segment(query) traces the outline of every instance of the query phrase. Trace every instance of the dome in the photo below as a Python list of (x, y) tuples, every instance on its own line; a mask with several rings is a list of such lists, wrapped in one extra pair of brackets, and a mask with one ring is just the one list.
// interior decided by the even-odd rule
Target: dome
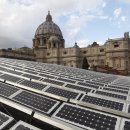
[(73, 48), (79, 48), (79, 47), (75, 41), (75, 46), (74, 44)]
[(48, 14), (46, 17), (46, 21), (44, 22), (40, 25), (39, 26), (36, 31), (35, 36), (36, 37), (47, 35), (59, 36), (59, 37), (63, 38), (62, 33), (58, 25), (56, 24), (52, 21), (52, 18), (49, 11)]
[(49, 42), (53, 42), (57, 43), (60, 42), (60, 41), (57, 36), (52, 36), (49, 38)]

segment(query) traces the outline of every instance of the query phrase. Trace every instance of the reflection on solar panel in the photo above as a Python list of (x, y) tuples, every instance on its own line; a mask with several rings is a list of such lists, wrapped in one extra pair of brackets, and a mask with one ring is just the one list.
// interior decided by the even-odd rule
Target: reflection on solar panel
[[(125, 76), (121, 76), (101, 73), (92, 71), (50, 64), (48, 64), (30, 61), (16, 60), (14, 59), (0, 58), (0, 130), (65, 130), (125, 130), (130, 130), (130, 78)], [(13, 122), (9, 123), (8, 120), (14, 118)], [(3, 127), (6, 129), (1, 129), (3, 124), (8, 127)], [(6, 114), (1, 114), (1, 112)]]

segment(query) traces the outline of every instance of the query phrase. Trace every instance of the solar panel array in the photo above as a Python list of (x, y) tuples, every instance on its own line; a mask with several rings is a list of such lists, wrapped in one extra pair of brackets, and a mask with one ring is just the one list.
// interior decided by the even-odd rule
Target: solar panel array
[[(55, 128), (70, 130), (80, 130), (84, 129), (91, 130), (130, 130), (130, 77), (107, 74), (85, 70), (62, 66), (28, 61), (0, 58), (0, 103), (18, 111), (25, 113), (34, 119), (44, 124), (48, 124)], [(15, 122), (10, 128), (10, 130), (40, 130), (44, 129), (42, 125), (40, 126), (34, 126), (30, 124), (26, 120), (25, 122), (17, 120), (14, 115), (10, 115), (7, 112), (0, 109), (2, 112), (0, 112), (0, 127), (2, 130), (2, 125), (6, 126), (9, 124), (8, 120), (13, 121), (14, 117)], [(1, 114), (4, 112), (6, 114)]]

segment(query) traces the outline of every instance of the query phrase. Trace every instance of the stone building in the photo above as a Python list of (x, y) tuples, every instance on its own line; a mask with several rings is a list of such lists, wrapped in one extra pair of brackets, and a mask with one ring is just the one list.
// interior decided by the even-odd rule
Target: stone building
[(0, 57), (2, 57), (14, 59), (28, 60), (35, 61), (35, 54), (34, 54), (32, 49), (27, 47), (21, 47), (23, 48), (18, 48), (14, 50), (12, 48), (4, 49), (0, 49)]
[(62, 33), (59, 27), (52, 21), (52, 17), (49, 11), (46, 17), (46, 21), (39, 25), (39, 26), (36, 31), (35, 35), (33, 39), (33, 49), (36, 56), (36, 60), (40, 62), (50, 63), (54, 64), (58, 64), (73, 67), (82, 68), (83, 60), (83, 58), (87, 58), (88, 62), (91, 67), (94, 66), (107, 66), (115, 69), (121, 71), (130, 71), (130, 42), (129, 33), (127, 32), (124, 33), (124, 37), (115, 39), (109, 39), (103, 44), (105, 45), (100, 45), (95, 42), (94, 42), (90, 45), (88, 47), (80, 48), (77, 44), (76, 42), (73, 47), (67, 48), (65, 48), (65, 41), (63, 37)]

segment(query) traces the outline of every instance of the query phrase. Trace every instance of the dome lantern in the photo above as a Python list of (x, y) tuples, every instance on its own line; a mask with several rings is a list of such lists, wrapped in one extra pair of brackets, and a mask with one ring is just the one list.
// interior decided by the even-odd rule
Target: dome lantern
[(52, 20), (52, 16), (50, 15), (50, 11), (48, 11), (48, 13), (46, 17), (46, 21), (49, 22), (53, 21)]

